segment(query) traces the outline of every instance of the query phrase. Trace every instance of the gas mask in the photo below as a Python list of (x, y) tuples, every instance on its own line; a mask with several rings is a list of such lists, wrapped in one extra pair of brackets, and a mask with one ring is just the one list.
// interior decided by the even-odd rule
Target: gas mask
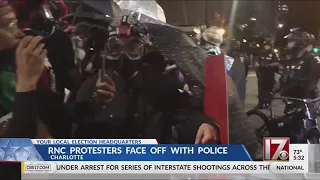
[(118, 60), (121, 56), (125, 56), (125, 58), (135, 61), (141, 59), (144, 54), (144, 43), (141, 39), (133, 37), (134, 38), (124, 38), (113, 37), (109, 38), (105, 48), (107, 54), (107, 58), (110, 60)]
[(146, 27), (140, 23), (137, 19), (136, 14), (133, 14), (129, 16), (124, 16), (110, 24), (108, 29), (109, 33), (109, 37), (105, 46), (104, 50), (105, 58), (108, 62), (112, 64), (113, 69), (126, 77), (131, 77), (134, 73), (138, 71), (142, 63), (142, 59), (145, 54), (145, 49), (149, 42), (149, 37), (147, 32), (146, 34)]
[(126, 38), (110, 37), (107, 42), (105, 46), (106, 59), (111, 63), (114, 70), (126, 77), (130, 77), (136, 72), (137, 72), (141, 64), (141, 60), (144, 55), (144, 50), (145, 46), (144, 42), (140, 39), (135, 37), (130, 38)]

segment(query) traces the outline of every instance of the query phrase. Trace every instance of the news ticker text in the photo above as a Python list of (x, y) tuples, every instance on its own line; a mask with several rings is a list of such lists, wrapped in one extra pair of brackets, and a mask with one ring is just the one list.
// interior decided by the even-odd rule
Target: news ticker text
[(103, 173), (112, 174), (116, 173), (141, 174), (159, 174), (174, 173), (202, 174), (215, 172), (216, 173), (235, 173), (239, 174), (254, 173), (308, 173), (308, 162), (36, 162), (24, 162), (22, 166), (22, 173), (27, 174), (47, 173), (66, 174), (89, 173), (96, 174)]

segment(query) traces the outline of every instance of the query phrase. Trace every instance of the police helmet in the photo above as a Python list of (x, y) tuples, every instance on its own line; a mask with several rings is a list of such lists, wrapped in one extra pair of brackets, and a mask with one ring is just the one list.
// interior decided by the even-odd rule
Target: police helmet
[(302, 31), (298, 28), (294, 28), (296, 29), (292, 29), (290, 34), (287, 35), (283, 38), (288, 39), (289, 42), (294, 42), (296, 47), (299, 48), (303, 48), (311, 44), (315, 39), (314, 35), (311, 34), (307, 32), (303, 31)]
[(263, 42), (264, 46), (265, 45), (273, 46), (273, 42), (270, 38), (266, 38)]

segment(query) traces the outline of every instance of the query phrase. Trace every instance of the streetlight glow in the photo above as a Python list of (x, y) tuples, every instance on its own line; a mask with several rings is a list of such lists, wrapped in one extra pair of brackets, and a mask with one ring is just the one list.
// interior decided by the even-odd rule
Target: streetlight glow
[(281, 23), (279, 23), (278, 26), (278, 28), (282, 28), (284, 25)]
[(200, 34), (201, 32), (202, 31), (198, 28), (194, 28), (193, 31), (194, 32), (197, 34)]
[(218, 29), (217, 32), (222, 35), (225, 34), (225, 30), (223, 29)]
[(258, 20), (254, 17), (250, 18), (251, 21), (255, 21)]
[(274, 52), (277, 53), (278, 53), (278, 49), (274, 49)]
[(243, 39), (243, 42), (246, 43), (248, 41), (245, 39)]

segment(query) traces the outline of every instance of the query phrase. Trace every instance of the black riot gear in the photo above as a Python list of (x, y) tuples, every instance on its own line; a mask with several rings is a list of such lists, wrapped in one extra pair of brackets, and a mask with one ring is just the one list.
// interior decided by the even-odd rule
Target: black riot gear
[(312, 53), (307, 51), (302, 57), (298, 58), (294, 58), (290, 61), (288, 61), (284, 66), (284, 71), (280, 79), (280, 85), (281, 91), (280, 91), (282, 95), (290, 97), (305, 98), (313, 98), (316, 96), (317, 86), (318, 79), (320, 78), (319, 67), (320, 69), (320, 58)]
[[(275, 93), (280, 91), (281, 95), (289, 97), (300, 98), (315, 98), (317, 95), (317, 84), (320, 77), (320, 58), (311, 52), (307, 51), (301, 51), (306, 48), (313, 43), (314, 37), (312, 34), (295, 30), (289, 35), (285, 37), (289, 39), (289, 43), (288, 43), (291, 55), (284, 65), (284, 69), (277, 86), (274, 90)], [(292, 105), (286, 106), (285, 112), (293, 108), (294, 104)], [(288, 54), (288, 48), (287, 51)]]

